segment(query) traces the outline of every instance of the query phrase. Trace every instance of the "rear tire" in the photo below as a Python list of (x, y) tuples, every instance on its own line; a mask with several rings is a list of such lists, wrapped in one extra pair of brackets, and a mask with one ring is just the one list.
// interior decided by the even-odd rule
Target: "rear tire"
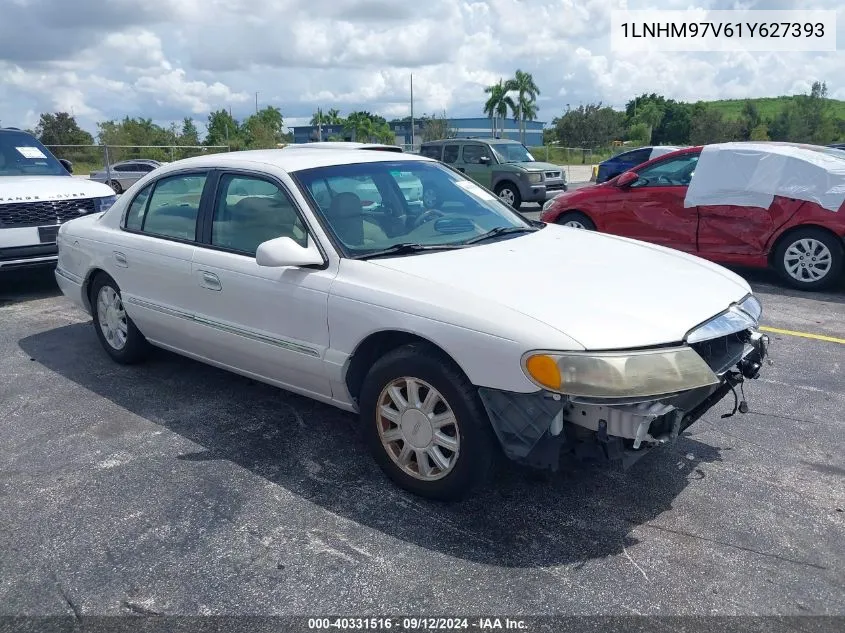
[(596, 231), (596, 226), (592, 220), (582, 212), (576, 211), (569, 211), (571, 212), (566, 212), (559, 216), (555, 223), (560, 225), (593, 231)]
[(522, 204), (521, 195), (517, 186), (510, 182), (506, 181), (498, 185), (495, 190), (496, 195), (504, 202), (516, 210), (519, 210)]
[(806, 227), (795, 231), (780, 240), (773, 254), (772, 262), (774, 267), (787, 284), (796, 289), (815, 291), (827, 289), (839, 281), (843, 272), (843, 244), (836, 236), (824, 230), (813, 227)]
[(437, 350), (422, 343), (412, 343), (388, 352), (373, 365), (365, 378), (360, 397), (360, 415), (366, 441), (374, 459), (389, 478), (400, 487), (420, 496), (436, 500), (451, 501), (460, 499), (488, 481), (492, 473), (497, 447), (490, 422), (475, 388), (463, 373)]
[(121, 364), (135, 364), (145, 359), (151, 346), (126, 313), (123, 305), (119, 287), (111, 277), (105, 274), (100, 274), (92, 282), (89, 294), (95, 331), (103, 347), (113, 360)]

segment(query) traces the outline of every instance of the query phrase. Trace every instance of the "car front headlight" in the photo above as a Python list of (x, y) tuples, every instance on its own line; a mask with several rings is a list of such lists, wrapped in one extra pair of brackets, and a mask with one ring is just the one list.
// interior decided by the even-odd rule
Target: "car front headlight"
[(759, 300), (749, 294), (738, 303), (731, 306), (725, 311), (691, 330), (684, 339), (688, 343), (694, 343), (717, 338), (757, 327), (762, 311), (762, 306)]
[(544, 389), (575, 397), (596, 398), (627, 398), (660, 396), (718, 384), (719, 379), (699, 354), (688, 346), (648, 350), (609, 352), (530, 352), (522, 358), (523, 371), (534, 383)]
[(113, 195), (94, 199), (94, 213), (101, 213), (106, 211), (117, 201), (118, 197), (116, 195)]
[(545, 202), (542, 207), (542, 211), (546, 211), (556, 202), (557, 198), (557, 196), (555, 196)]
[(534, 173), (527, 173), (528, 182), (532, 184), (537, 184), (543, 181), (543, 174), (539, 172)]
[(748, 295), (743, 301), (739, 303), (739, 308), (751, 316), (757, 321), (759, 322), (763, 310), (761, 302), (753, 295)]

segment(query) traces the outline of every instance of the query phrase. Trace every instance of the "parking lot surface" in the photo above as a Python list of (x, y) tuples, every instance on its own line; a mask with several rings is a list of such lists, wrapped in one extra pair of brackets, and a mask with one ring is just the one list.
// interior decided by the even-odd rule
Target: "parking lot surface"
[(144, 365), (116, 366), (100, 347), (89, 318), (60, 297), (49, 271), (0, 278), (0, 605), (0, 615), (229, 614), (491, 614), (845, 614), (845, 291), (811, 295), (783, 289), (770, 274), (748, 276), (765, 305), (763, 323), (771, 330), (773, 365), (745, 389), (751, 412), (721, 419), (733, 407), (730, 397), (691, 427), (674, 447), (654, 451), (624, 474), (566, 463), (560, 472), (546, 476), (512, 466), (505, 467), (492, 487), (460, 505), (422, 501), (391, 486), (367, 454), (352, 415), (162, 351)]

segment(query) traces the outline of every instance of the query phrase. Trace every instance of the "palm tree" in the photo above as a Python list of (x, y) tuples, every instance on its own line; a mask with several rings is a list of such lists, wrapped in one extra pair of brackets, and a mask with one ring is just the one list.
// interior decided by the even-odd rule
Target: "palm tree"
[[(515, 74), (514, 78), (505, 82), (505, 89), (509, 92), (517, 92), (514, 115), (515, 119), (519, 123), (520, 141), (524, 143), (524, 122), (526, 119), (525, 113), (536, 103), (536, 99), (540, 92), (531, 74), (518, 69)], [(536, 117), (536, 108), (534, 108), (534, 113)]]
[(484, 112), (491, 120), (491, 126), (494, 136), (499, 128), (498, 122), (501, 122), (502, 136), (504, 131), (504, 120), (507, 116), (509, 107), (514, 104), (511, 98), (508, 94), (502, 79), (496, 84), (486, 87), (484, 92), (490, 95), (484, 107)]
[(331, 108), (325, 116), (329, 125), (337, 125), (342, 124), (343, 120), (338, 109)]
[(367, 142), (374, 134), (374, 128), (373, 121), (369, 113), (363, 112), (353, 112), (348, 115), (344, 124), (345, 130), (353, 135), (354, 140), (360, 142)]

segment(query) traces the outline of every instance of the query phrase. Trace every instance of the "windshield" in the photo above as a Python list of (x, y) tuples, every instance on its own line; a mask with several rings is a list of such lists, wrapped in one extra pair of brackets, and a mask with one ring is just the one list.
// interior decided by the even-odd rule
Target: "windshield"
[(32, 136), (23, 132), (5, 130), (0, 132), (0, 176), (40, 175), (49, 176), (66, 176), (70, 175), (52, 154), (36, 139)]
[(413, 244), (427, 247), (467, 245), (468, 241), (494, 229), (519, 227), (531, 230), (532, 226), (496, 196), (450, 169), (434, 161), (393, 161), (361, 163), (308, 169), (293, 174), (304, 193), (314, 201), (326, 226), (342, 246), (346, 256), (356, 257), (404, 244)]
[(525, 146), (515, 143), (491, 143), (491, 147), (496, 155), (499, 163), (512, 163), (535, 162), (535, 159)]

